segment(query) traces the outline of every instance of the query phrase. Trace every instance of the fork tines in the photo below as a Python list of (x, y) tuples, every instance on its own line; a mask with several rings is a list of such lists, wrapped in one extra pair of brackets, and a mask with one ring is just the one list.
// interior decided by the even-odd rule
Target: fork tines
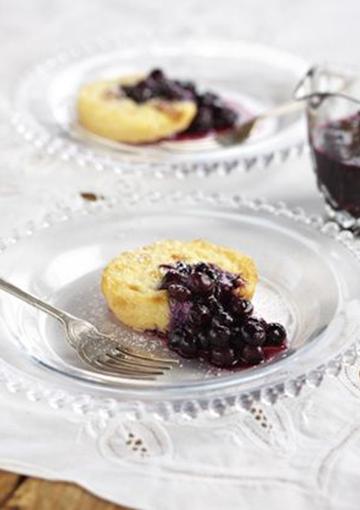
[(142, 354), (118, 347), (114, 347), (111, 351), (95, 359), (91, 360), (92, 365), (104, 372), (111, 375), (123, 376), (129, 378), (137, 379), (152, 380), (178, 364), (177, 360), (158, 358), (146, 354)]

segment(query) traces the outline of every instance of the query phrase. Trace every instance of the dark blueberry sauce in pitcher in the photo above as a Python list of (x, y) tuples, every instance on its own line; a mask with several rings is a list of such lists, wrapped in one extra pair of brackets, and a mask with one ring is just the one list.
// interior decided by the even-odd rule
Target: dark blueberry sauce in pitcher
[(310, 138), (318, 186), (323, 193), (327, 202), (335, 210), (345, 211), (356, 218), (360, 218), (360, 112), (352, 116), (315, 127), (311, 133)]

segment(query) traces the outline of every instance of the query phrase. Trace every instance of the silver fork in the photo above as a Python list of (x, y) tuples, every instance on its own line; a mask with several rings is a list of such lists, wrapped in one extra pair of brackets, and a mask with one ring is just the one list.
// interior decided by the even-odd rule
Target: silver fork
[(47, 313), (58, 320), (64, 328), (66, 338), (71, 347), (76, 350), (81, 359), (93, 368), (107, 374), (136, 379), (154, 380), (156, 376), (161, 375), (178, 363), (176, 360), (166, 359), (150, 356), (146, 353), (139, 353), (123, 347), (110, 336), (102, 333), (90, 322), (80, 319), (64, 311), (53, 306), (8, 282), (0, 278), (0, 289), (7, 292), (33, 306)]
[(268, 118), (288, 115), (292, 113), (299, 112), (305, 108), (305, 102), (298, 100), (291, 100), (291, 101), (275, 106), (269, 110), (257, 115), (227, 131), (223, 133), (218, 133), (215, 137), (216, 142), (223, 146), (230, 146), (244, 143), (249, 138), (255, 127), (259, 122)]

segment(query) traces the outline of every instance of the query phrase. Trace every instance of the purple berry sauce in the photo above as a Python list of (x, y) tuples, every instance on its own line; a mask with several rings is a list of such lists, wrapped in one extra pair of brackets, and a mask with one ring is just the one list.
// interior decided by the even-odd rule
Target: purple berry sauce
[(318, 185), (332, 209), (346, 211), (356, 218), (360, 218), (360, 113), (347, 118), (321, 125), (313, 129), (310, 139)]
[(160, 266), (164, 273), (159, 288), (168, 292), (171, 317), (169, 329), (166, 339), (169, 348), (185, 358), (203, 359), (220, 368), (243, 368), (257, 365), (272, 358), (287, 348), (287, 336), (285, 328), (279, 323), (267, 323), (264, 319), (255, 317), (252, 302), (239, 297), (236, 291), (244, 284), (239, 276), (222, 270), (213, 264), (201, 263), (190, 265), (179, 262), (174, 265)]
[(147, 77), (134, 85), (122, 85), (120, 88), (121, 92), (134, 101), (138, 103), (143, 103), (151, 99), (157, 98), (169, 101), (187, 100), (194, 101), (197, 107), (197, 113), (189, 127), (184, 131), (173, 138), (177, 139), (198, 138), (204, 136), (214, 131), (222, 131), (234, 127), (238, 120), (239, 114), (222, 100), (218, 95), (210, 92), (199, 93), (194, 83), (190, 81), (178, 80), (172, 80), (165, 76), (162, 70), (158, 69), (154, 69), (149, 73)]

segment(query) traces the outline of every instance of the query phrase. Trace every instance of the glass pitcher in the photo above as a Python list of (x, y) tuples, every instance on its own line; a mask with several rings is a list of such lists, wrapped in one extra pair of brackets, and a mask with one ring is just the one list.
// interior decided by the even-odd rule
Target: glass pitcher
[(309, 143), (318, 187), (325, 200), (328, 214), (345, 228), (360, 227), (360, 74), (339, 72), (325, 67), (318, 66), (310, 69), (297, 87), (295, 93), (296, 99), (305, 100), (307, 105), (306, 109)]

